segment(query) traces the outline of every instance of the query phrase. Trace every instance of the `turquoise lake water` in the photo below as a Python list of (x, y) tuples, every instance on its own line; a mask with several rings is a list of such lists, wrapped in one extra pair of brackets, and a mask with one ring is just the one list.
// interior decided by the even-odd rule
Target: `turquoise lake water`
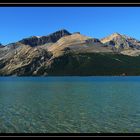
[(140, 77), (50, 77), (42, 78), (44, 77), (26, 78), (18, 78), (12, 77), (10, 78), (0, 78), (0, 133), (132, 133), (140, 133)]

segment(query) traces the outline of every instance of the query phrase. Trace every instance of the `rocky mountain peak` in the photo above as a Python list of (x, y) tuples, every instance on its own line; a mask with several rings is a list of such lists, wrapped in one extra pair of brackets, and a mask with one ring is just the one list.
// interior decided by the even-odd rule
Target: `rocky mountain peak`
[(0, 42), (0, 48), (3, 48), (4, 46), (4, 44), (3, 46)]
[(108, 42), (117, 38), (121, 38), (122, 35), (116, 32), (106, 37), (101, 39), (101, 42), (104, 43)]
[(23, 39), (20, 41), (19, 42), (25, 45), (29, 45), (29, 46), (33, 47), (46, 44), (47, 43), (53, 43), (57, 42), (60, 38), (64, 36), (70, 35), (72, 34), (67, 31), (68, 30), (63, 29), (58, 31), (57, 31), (46, 36), (34, 36), (27, 38)]
[(68, 34), (69, 35), (70, 34), (69, 31), (68, 31), (65, 29), (61, 29), (53, 33), (57, 33)]
[(102, 39), (101, 38), (101, 42), (114, 48), (115, 47), (120, 50), (122, 50), (126, 48), (127, 49), (140, 49), (140, 42), (134, 38), (132, 38), (128, 36), (117, 33), (115, 33), (111, 34), (112, 35), (106, 37)]
[(115, 36), (121, 36), (121, 34), (117, 32), (116, 32), (111, 35)]

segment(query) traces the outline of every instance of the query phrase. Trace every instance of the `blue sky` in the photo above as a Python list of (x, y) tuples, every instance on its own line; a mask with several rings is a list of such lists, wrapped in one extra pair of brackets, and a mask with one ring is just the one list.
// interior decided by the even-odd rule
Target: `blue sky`
[(51, 33), (60, 29), (66, 29), (71, 32), (75, 32), (80, 31), (82, 35), (83, 34), (89, 36), (97, 38), (101, 38), (116, 32), (128, 35), (140, 40), (140, 7), (0, 7), (0, 41), (2, 44), (6, 44), (14, 42), (19, 40), (23, 38), (35, 35), (39, 36), (43, 35), (47, 35)]

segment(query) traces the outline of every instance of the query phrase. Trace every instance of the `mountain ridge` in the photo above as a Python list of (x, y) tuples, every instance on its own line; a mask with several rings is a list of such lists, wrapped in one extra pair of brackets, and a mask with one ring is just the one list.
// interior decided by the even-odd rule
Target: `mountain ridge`
[(108, 36), (101, 39), (90, 37), (84, 35), (79, 32), (70, 33), (68, 30), (62, 29), (48, 35), (44, 36), (32, 36), (13, 43), (8, 44), (4, 46), (0, 43), (0, 76), (9, 76), (13, 75), (20, 76), (46, 76), (77, 75), (85, 76), (88, 75), (123, 75), (140, 75), (140, 41), (134, 38), (124, 35), (120, 34), (116, 32)]

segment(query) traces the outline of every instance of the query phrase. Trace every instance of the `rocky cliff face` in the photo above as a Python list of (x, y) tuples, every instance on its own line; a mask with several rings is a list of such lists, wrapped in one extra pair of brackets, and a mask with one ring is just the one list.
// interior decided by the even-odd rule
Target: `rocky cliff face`
[(0, 50), (0, 75), (3, 76), (15, 75), (18, 76), (35, 76), (64, 75), (121, 75), (125, 73), (127, 75), (140, 75), (140, 42), (133, 38), (117, 33), (111, 35), (100, 40), (96, 38), (92, 38), (81, 34), (78, 31), (72, 34), (65, 30), (61, 30), (47, 36), (43, 36), (39, 37), (36, 36), (24, 39), (15, 43), (12, 43), (5, 46), (1, 45)]
[(29, 46), (23, 46), (23, 47), (19, 49), (19, 50), (12, 54), (6, 59), (1, 60), (0, 64), (1, 64), (0, 74), (3, 75), (23, 75), (21, 76), (27, 75), (25, 76), (31, 75), (35, 75), (38, 68), (44, 65), (42, 64), (47, 61), (51, 58), (52, 54), (48, 52), (47, 51), (40, 48), (33, 48)]
[(6, 47), (0, 43), (0, 48)]
[(64, 29), (59, 31), (58, 31), (46, 36), (40, 36), (42, 37), (35, 36), (28, 38), (26, 38), (20, 41), (19, 42), (25, 45), (29, 45), (29, 46), (33, 47), (46, 44), (47, 43), (54, 43), (60, 39), (60, 38), (64, 36), (70, 35), (72, 34), (68, 32), (68, 31)]

